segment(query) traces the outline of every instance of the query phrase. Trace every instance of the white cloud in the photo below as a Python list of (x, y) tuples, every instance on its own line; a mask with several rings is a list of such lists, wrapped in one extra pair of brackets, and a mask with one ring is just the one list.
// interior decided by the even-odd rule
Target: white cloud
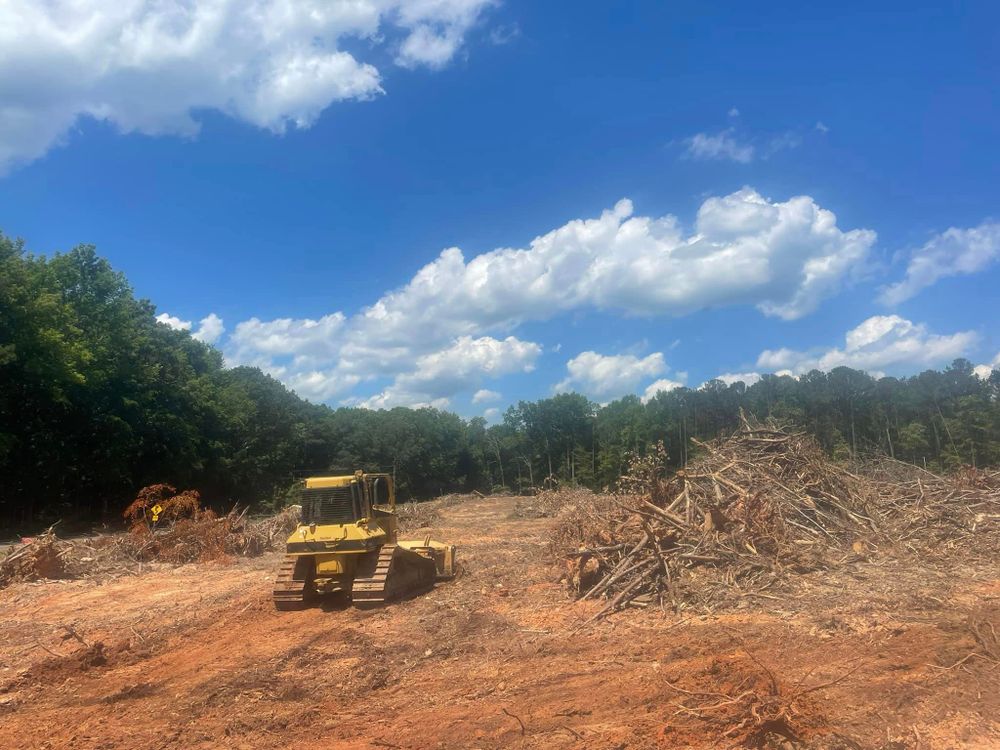
[(487, 409), (483, 412), (483, 417), (489, 422), (495, 422), (500, 414), (500, 409), (496, 407), (492, 407)]
[[(420, 358), (451, 350), (461, 339), (475, 340), (490, 334), (507, 335), (526, 321), (539, 321), (578, 309), (614, 310), (637, 315), (682, 315), (702, 308), (753, 304), (765, 314), (792, 320), (806, 314), (839, 289), (866, 260), (875, 236), (870, 230), (840, 231), (834, 215), (803, 196), (776, 203), (747, 188), (731, 195), (705, 200), (698, 213), (693, 233), (685, 234), (675, 216), (634, 216), (631, 202), (624, 200), (598, 218), (574, 220), (535, 239), (524, 249), (501, 248), (466, 260), (459, 248), (450, 248), (419, 270), (405, 286), (389, 292), (350, 318), (338, 311), (317, 319), (249, 319), (238, 324), (224, 347), (228, 362), (257, 365), (286, 382), (309, 375), (310, 393), (342, 392), (355, 377), (360, 383), (376, 377), (401, 378), (390, 386), (387, 398), (428, 400), (427, 387), (407, 383), (406, 377), (428, 367)], [(479, 378), (494, 377), (497, 371), (486, 368), (454, 379), (441, 374), (445, 388), (433, 398), (450, 397)]]
[(166, 313), (162, 313), (156, 316), (157, 322), (166, 325), (175, 330), (190, 330), (192, 326), (192, 322), (183, 320), (175, 316), (170, 315)]
[(289, 127), (308, 128), (333, 101), (369, 99), (383, 92), (379, 70), (340, 48), (343, 40), (366, 39), (372, 47), (398, 45), (397, 64), (441, 68), (456, 55), (468, 30), (494, 0), (188, 0), (179, 3), (154, 0), (48, 0), (7, 0), (0, 4), (0, 174), (15, 164), (36, 159), (64, 140), (78, 118), (86, 116), (110, 122), (123, 132), (194, 136), (200, 127), (192, 112), (209, 107), (237, 119), (280, 134)]
[(485, 389), (481, 389), (476, 391), (472, 398), (472, 404), (486, 403), (500, 400), (501, 394), (496, 391)]
[(396, 64), (411, 68), (425, 65), (433, 69), (439, 69), (451, 60), (462, 45), (465, 33), (475, 24), (487, 6), (495, 4), (496, 0), (407, 0), (395, 3), (398, 22), (410, 32), (400, 47), (396, 60)]
[[(728, 128), (715, 134), (699, 133), (685, 140), (686, 148), (685, 154), (690, 158), (702, 160), (729, 160), (744, 164), (749, 163), (754, 159), (755, 149), (752, 144), (739, 142), (736, 137), (734, 128)], [(731, 111), (729, 116), (735, 116)]]
[(556, 391), (578, 390), (598, 398), (611, 398), (634, 392), (640, 381), (660, 374), (668, 370), (662, 354), (658, 352), (641, 359), (634, 355), (602, 355), (592, 351), (585, 351), (567, 362), (568, 376), (554, 387)]
[(399, 407), (406, 407), (415, 409), (426, 408), (432, 408), (442, 410), (447, 409), (450, 405), (450, 399), (444, 397), (427, 400), (421, 399), (420, 395), (395, 390), (390, 388), (366, 399), (359, 401), (357, 405), (363, 408), (374, 410), (381, 410)]
[(652, 383), (646, 388), (641, 400), (645, 403), (651, 400), (660, 392), (667, 392), (684, 386), (684, 382), (668, 379), (658, 379)]
[(222, 318), (214, 313), (211, 313), (200, 321), (198, 330), (193, 333), (192, 337), (207, 344), (215, 344), (225, 331), (225, 329)]
[(897, 368), (934, 367), (962, 356), (976, 343), (978, 336), (973, 330), (946, 335), (931, 334), (923, 324), (917, 324), (896, 315), (871, 317), (845, 334), (845, 348), (835, 348), (814, 352), (800, 352), (786, 348), (763, 351), (756, 362), (759, 368), (770, 370), (785, 370), (799, 374), (815, 369), (828, 371), (840, 365), (880, 374), (883, 370)]
[[(200, 321), (198, 329), (192, 332), (192, 338), (208, 344), (214, 344), (221, 337), (225, 330), (223, 320), (214, 313), (211, 313)], [(176, 330), (192, 331), (192, 321), (184, 320), (166, 313), (162, 313), (156, 316), (157, 321)]]
[(951, 228), (933, 237), (910, 255), (905, 276), (902, 280), (883, 289), (881, 302), (890, 305), (900, 304), (943, 277), (975, 273), (1000, 260), (1000, 222), (986, 221), (977, 226), (967, 229)]
[[(802, 144), (803, 138), (800, 132), (792, 130), (770, 135), (760, 133), (748, 135), (734, 124), (716, 133), (701, 132), (684, 140), (685, 149), (683, 153), (683, 158), (707, 161), (731, 161), (747, 165), (757, 159), (769, 159), (780, 151), (794, 149)], [(727, 114), (731, 121), (736, 122), (741, 114), (734, 106)]]
[(361, 403), (368, 408), (390, 408), (394, 406), (418, 406), (447, 404), (453, 394), (472, 388), (484, 378), (531, 371), (542, 349), (538, 344), (520, 340), (512, 336), (502, 340), (490, 337), (474, 338), (462, 335), (449, 347), (418, 357), (413, 371), (397, 375), (391, 386)]
[(495, 45), (500, 46), (507, 44), (517, 39), (521, 34), (521, 30), (519, 25), (515, 23), (510, 25), (500, 25), (493, 28), (489, 35), (490, 42)]
[(674, 216), (634, 216), (631, 202), (625, 199), (596, 219), (576, 220), (533, 240), (527, 249), (497, 249), (466, 261), (460, 249), (451, 247), (421, 269), (405, 287), (386, 295), (357, 318), (359, 328), (401, 343), (417, 337), (471, 334), (484, 329), (509, 328), (527, 320), (543, 320), (558, 313), (580, 308), (615, 309), (635, 314), (681, 315), (706, 307), (752, 303), (766, 314), (793, 320), (810, 312), (865, 261), (876, 236), (869, 230), (840, 231), (833, 213), (818, 206), (807, 195), (773, 203), (748, 187), (729, 196), (707, 199), (699, 209), (694, 234), (685, 235)]
[(264, 322), (255, 317), (238, 324), (229, 342), (234, 358), (245, 359), (250, 355), (262, 355), (272, 357), (295, 355), (312, 360), (323, 361), (334, 359), (339, 351), (339, 336), (345, 324), (346, 318), (342, 313), (336, 312), (316, 320), (283, 318)]
[(325, 401), (337, 395), (342, 394), (355, 387), (364, 380), (361, 376), (342, 372), (336, 368), (320, 369), (286, 373), (283, 368), (279, 368), (277, 372), (271, 371), (272, 375), (283, 380), (288, 387), (302, 397), (315, 401)]
[(780, 151), (794, 149), (801, 145), (802, 141), (802, 136), (793, 131), (788, 131), (772, 137), (767, 142), (763, 157), (766, 159)]
[(1000, 352), (998, 352), (996, 356), (987, 364), (978, 365), (974, 367), (974, 373), (980, 378), (984, 380), (989, 379), (993, 370), (1000, 369)]
[(721, 381), (727, 385), (731, 385), (737, 382), (742, 382), (748, 386), (753, 385), (761, 379), (760, 373), (756, 372), (747, 372), (743, 373), (725, 373), (718, 375), (713, 379)]

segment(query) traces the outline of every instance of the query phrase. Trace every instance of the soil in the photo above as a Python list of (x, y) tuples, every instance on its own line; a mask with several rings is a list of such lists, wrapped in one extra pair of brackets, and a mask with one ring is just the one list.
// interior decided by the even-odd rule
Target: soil
[(711, 748), (740, 747), (836, 749), (1000, 748), (1000, 668), (996, 632), (1000, 622), (1000, 580), (996, 566), (953, 555), (928, 561), (912, 557), (860, 556), (831, 571), (802, 574), (788, 589), (745, 598), (744, 604), (725, 612), (631, 610), (585, 625), (600, 604), (569, 601), (558, 562), (546, 558), (550, 520), (515, 518), (515, 498), (491, 497), (440, 508), (434, 527), (418, 533), (457, 544), (463, 573), (426, 594), (374, 611), (356, 611), (339, 599), (302, 612), (275, 612), (269, 597), (280, 556), (154, 570), (110, 579), (17, 583), (0, 592), (0, 747), (37, 748)]

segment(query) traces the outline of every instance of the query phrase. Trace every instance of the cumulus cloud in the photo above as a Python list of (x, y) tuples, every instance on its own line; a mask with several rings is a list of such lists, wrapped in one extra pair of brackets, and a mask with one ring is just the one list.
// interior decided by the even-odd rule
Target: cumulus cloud
[(840, 365), (876, 373), (895, 368), (934, 367), (964, 355), (976, 342), (978, 337), (974, 330), (945, 335), (933, 334), (922, 324), (915, 323), (896, 315), (870, 317), (845, 335), (845, 346), (810, 352), (795, 351), (787, 348), (763, 351), (757, 361), (758, 367), (768, 370), (786, 370), (797, 375), (814, 369), (828, 371)]
[(987, 364), (978, 365), (974, 367), (974, 373), (980, 378), (984, 380), (989, 379), (993, 371), (993, 370), (1000, 369), (1000, 352), (998, 352), (996, 356)]
[(346, 319), (343, 313), (336, 312), (316, 320), (307, 318), (303, 319), (282, 318), (264, 322), (255, 317), (238, 324), (229, 341), (235, 359), (245, 359), (249, 356), (260, 355), (275, 357), (290, 355), (321, 361), (333, 359), (339, 351), (339, 335), (344, 327)]
[(985, 221), (975, 227), (967, 229), (951, 228), (933, 237), (910, 255), (904, 278), (884, 289), (881, 295), (881, 302), (890, 305), (899, 304), (944, 277), (975, 273), (1000, 260), (1000, 222)]
[(368, 99), (383, 93), (380, 70), (341, 48), (344, 40), (365, 39), (374, 47), (393, 46), (398, 65), (441, 68), (458, 53), (466, 33), (493, 0), (196, 0), (183, 2), (75, 0), (8, 0), (0, 5), (0, 171), (41, 156), (64, 139), (80, 116), (110, 122), (123, 132), (193, 136), (200, 129), (193, 112), (210, 107), (247, 123), (279, 133), (291, 127), (306, 128), (334, 101)]
[(462, 335), (449, 347), (418, 357), (413, 371), (397, 375), (391, 385), (381, 392), (361, 403), (368, 408), (390, 408), (394, 406), (445, 406), (453, 394), (475, 387), (483, 378), (500, 376), (517, 372), (530, 372), (542, 350), (538, 344), (520, 340), (512, 336), (501, 340), (491, 337), (474, 338)]
[(396, 60), (399, 65), (412, 68), (422, 65), (437, 69), (447, 64), (461, 47), (465, 33), (476, 22), (486, 6), (494, 4), (497, 0), (409, 0), (397, 3), (397, 21), (410, 32), (401, 45)]
[(476, 404), (492, 402), (500, 400), (501, 394), (496, 391), (485, 389), (481, 389), (476, 391), (472, 398), (472, 403)]
[(680, 381), (663, 378), (655, 381), (648, 386), (643, 393), (642, 400), (645, 403), (651, 400), (660, 392), (667, 392), (679, 388), (684, 387), (684, 383)]
[(374, 410), (384, 410), (399, 407), (406, 407), (416, 409), (426, 408), (447, 409), (451, 403), (449, 398), (443, 397), (428, 400), (422, 399), (419, 395), (391, 388), (360, 401), (356, 404), (363, 408)]
[[(216, 313), (211, 313), (199, 321), (199, 327), (191, 333), (192, 338), (207, 344), (215, 344), (225, 331), (223, 320)], [(166, 313), (162, 313), (156, 316), (157, 321), (176, 330), (192, 331), (192, 321), (184, 320)]]
[(223, 320), (216, 313), (211, 313), (200, 321), (198, 330), (193, 333), (192, 337), (207, 344), (215, 344), (225, 331)]
[(604, 355), (591, 351), (586, 351), (571, 359), (567, 363), (568, 376), (554, 387), (556, 391), (576, 390), (598, 398), (611, 398), (634, 392), (641, 381), (660, 374), (668, 369), (662, 353), (657, 352), (640, 359), (634, 355)]
[(714, 380), (720, 380), (728, 386), (738, 382), (742, 382), (748, 386), (753, 385), (761, 379), (760, 373), (756, 372), (746, 372), (744, 373), (724, 373), (716, 376)]
[[(752, 144), (738, 141), (734, 128), (727, 128), (715, 134), (699, 133), (685, 140), (686, 149), (684, 154), (689, 158), (701, 160), (728, 160), (746, 164), (754, 160), (755, 148)], [(732, 117), (738, 116), (738, 111), (734, 109), (729, 112)]]
[(682, 315), (707, 307), (750, 303), (768, 315), (792, 320), (810, 312), (866, 260), (876, 235), (868, 230), (840, 231), (835, 216), (805, 195), (774, 203), (748, 187), (725, 197), (707, 199), (698, 210), (694, 233), (685, 234), (675, 216), (634, 216), (632, 202), (623, 200), (597, 218), (574, 220), (533, 240), (527, 249), (501, 248), (466, 260), (461, 250), (451, 247), (421, 269), (405, 287), (388, 294), (364, 311), (357, 322), (360, 327), (396, 341), (409, 341), (416, 336), (472, 334), (482, 329), (511, 327), (527, 320), (543, 320), (558, 313), (584, 307), (618, 310), (628, 313)]
[[(413, 397), (421, 404), (459, 391), (433, 393), (407, 379), (411, 374), (428, 371), (429, 361), (421, 358), (450, 351), (460, 342), (508, 335), (520, 325), (580, 309), (610, 310), (635, 315), (682, 315), (706, 307), (752, 304), (765, 314), (791, 320), (803, 316), (836, 291), (865, 263), (876, 235), (867, 229), (840, 230), (835, 215), (804, 195), (782, 202), (768, 200), (748, 187), (730, 195), (706, 200), (699, 209), (692, 232), (685, 232), (675, 216), (636, 216), (627, 199), (595, 218), (574, 220), (533, 240), (526, 248), (501, 248), (467, 259), (459, 248), (449, 248), (417, 272), (408, 283), (351, 316), (337, 311), (318, 319), (249, 319), (238, 324), (224, 347), (228, 362), (256, 365), (289, 383), (308, 374), (309, 393), (338, 393), (377, 377), (400, 378), (378, 397), (394, 404)], [(480, 360), (481, 371), (450, 379), (445, 371), (439, 376), (448, 389), (478, 387), (474, 380), (497, 375)]]
[(287, 368), (279, 366), (275, 367), (263, 361), (260, 366), (272, 375), (280, 379), (290, 388), (300, 396), (316, 402), (326, 401), (333, 397), (347, 392), (362, 382), (363, 378), (359, 375), (344, 372), (336, 367), (321, 369), (308, 369), (301, 371), (291, 371)]
[(156, 320), (160, 323), (166, 325), (175, 330), (190, 330), (193, 322), (182, 320), (178, 317), (170, 315), (167, 313), (162, 313), (156, 316)]

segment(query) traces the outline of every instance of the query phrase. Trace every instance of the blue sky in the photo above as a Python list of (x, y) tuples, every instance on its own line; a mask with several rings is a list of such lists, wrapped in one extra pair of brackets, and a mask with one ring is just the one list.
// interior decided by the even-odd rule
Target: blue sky
[(429, 403), (492, 418), (510, 402), (575, 388), (598, 400), (727, 377), (849, 365), (876, 373), (909, 374), (965, 356), (984, 369), (1000, 364), (1000, 158), (1000, 8), (993, 2), (764, 4), (710, 2), (552, 3), (476, 0), (387, 0), (369, 3), (194, 0), (184, 3), (13, 0), (0, 8), (0, 229), (45, 254), (92, 242), (165, 317), (220, 347), (230, 363), (258, 364), (313, 401), (381, 406)]

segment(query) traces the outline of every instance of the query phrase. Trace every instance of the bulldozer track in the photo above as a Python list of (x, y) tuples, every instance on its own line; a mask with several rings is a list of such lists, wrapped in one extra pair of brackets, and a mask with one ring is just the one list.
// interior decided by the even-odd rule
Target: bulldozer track
[(300, 609), (306, 606), (311, 596), (310, 586), (312, 582), (313, 563), (311, 559), (293, 556), (286, 556), (283, 561), (274, 585), (272, 596), (276, 608), (280, 610), (291, 610)]
[(372, 560), (362, 561), (352, 587), (352, 600), (356, 606), (377, 606), (386, 601), (388, 597), (387, 586), (389, 573), (392, 567), (393, 557), (397, 548), (396, 544), (384, 544)]
[(352, 586), (351, 597), (355, 606), (361, 608), (375, 607), (398, 598), (422, 592), (433, 587), (436, 571), (433, 561), (393, 544), (384, 544), (376, 554), (361, 562)]

